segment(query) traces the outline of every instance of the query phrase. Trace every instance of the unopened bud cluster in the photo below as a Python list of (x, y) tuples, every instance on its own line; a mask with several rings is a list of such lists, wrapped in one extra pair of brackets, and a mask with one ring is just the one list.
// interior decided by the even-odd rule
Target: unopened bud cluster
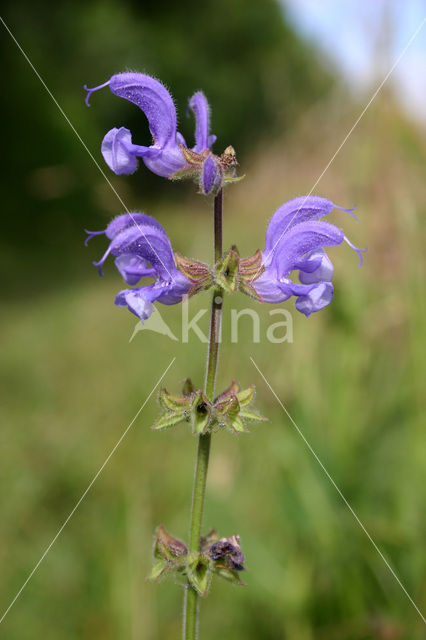
[(245, 570), (245, 558), (241, 548), (240, 537), (236, 534), (228, 538), (220, 537), (214, 529), (200, 540), (200, 547), (198, 552), (189, 552), (185, 544), (167, 532), (164, 526), (159, 526), (155, 533), (153, 555), (153, 566), (148, 579), (155, 582), (168, 575), (172, 575), (176, 578), (184, 578), (200, 595), (205, 597), (208, 593), (214, 573), (215, 574), (237, 585), (245, 585), (240, 576), (241, 571)]

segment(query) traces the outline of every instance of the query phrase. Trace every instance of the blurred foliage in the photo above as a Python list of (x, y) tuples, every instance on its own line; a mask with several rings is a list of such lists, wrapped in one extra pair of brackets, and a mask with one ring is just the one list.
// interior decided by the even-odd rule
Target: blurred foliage
[[(322, 67), (313, 51), (293, 33), (286, 23), (282, 8), (276, 0), (219, 0), (175, 2), (146, 0), (142, 2), (110, 0), (76, 3), (34, 3), (24, 0), (18, 3), (5, 1), (3, 11), (6, 22), (55, 97), (129, 207), (140, 209), (149, 207), (150, 199), (160, 193), (168, 200), (177, 197), (174, 186), (143, 169), (135, 176), (116, 181), (99, 152), (103, 135), (113, 126), (122, 124), (134, 131), (134, 140), (142, 144), (150, 142), (145, 118), (138, 109), (106, 91), (94, 97), (90, 111), (84, 104), (83, 83), (93, 87), (118, 72), (128, 69), (140, 70), (160, 78), (170, 89), (177, 105), (181, 131), (189, 142), (193, 136), (193, 120), (185, 117), (187, 99), (201, 87), (212, 105), (212, 129), (219, 138), (215, 148), (219, 153), (229, 144), (233, 144), (242, 162), (259, 141), (289, 128), (296, 114), (326, 93), (332, 83), (331, 77)], [(95, 187), (102, 179), (96, 167), (14, 43), (4, 30), (0, 43), (2, 58), (8, 60), (4, 82), (8, 92), (2, 92), (3, 144), (7, 151), (2, 174), (4, 182), (3, 207), (9, 214), (2, 220), (2, 267), (14, 262), (7, 285), (12, 295), (30, 266), (33, 279), (32, 289), (51, 287), (59, 280), (87, 273), (87, 266), (79, 250), (84, 226), (104, 223), (105, 212)], [(120, 213), (124, 206), (117, 200), (114, 213)], [(51, 265), (60, 259), (60, 275)]]

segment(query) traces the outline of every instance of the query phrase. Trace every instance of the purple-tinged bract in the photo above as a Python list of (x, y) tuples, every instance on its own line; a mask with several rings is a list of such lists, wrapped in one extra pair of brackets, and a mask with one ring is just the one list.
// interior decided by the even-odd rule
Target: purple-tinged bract
[(107, 250), (101, 260), (95, 264), (102, 276), (102, 267), (109, 254), (115, 256), (115, 265), (126, 283), (130, 285), (136, 285), (143, 277), (151, 277), (156, 280), (153, 284), (127, 289), (120, 291), (115, 300), (116, 306), (125, 306), (144, 322), (151, 315), (155, 300), (164, 304), (175, 304), (181, 301), (184, 295), (189, 291), (191, 284), (187, 278), (176, 268), (173, 252), (170, 241), (164, 229), (153, 217), (140, 213), (128, 213), (113, 219), (104, 231), (96, 232), (89, 232), (85, 243), (95, 235), (105, 234), (111, 241)]
[[(332, 282), (333, 266), (323, 247), (339, 245), (345, 240), (359, 255), (362, 262), (361, 250), (353, 246), (346, 237), (341, 229), (320, 219), (331, 212), (335, 208), (340, 209), (329, 200), (314, 196), (307, 196), (294, 199), (282, 205), (274, 214), (267, 228), (265, 247), (262, 257), (263, 270), (258, 277), (253, 278), (251, 285), (262, 302), (279, 303), (288, 299), (292, 296), (296, 297), (296, 309), (307, 316), (327, 306), (333, 298), (333, 287)], [(294, 271), (298, 271), (299, 283), (294, 282), (290, 277)], [(342, 209), (350, 214), (352, 210)]]

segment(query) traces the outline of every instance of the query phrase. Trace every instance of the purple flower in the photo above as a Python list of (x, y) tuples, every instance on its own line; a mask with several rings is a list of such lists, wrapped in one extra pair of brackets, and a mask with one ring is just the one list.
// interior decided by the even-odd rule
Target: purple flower
[[(267, 228), (265, 247), (262, 257), (263, 270), (259, 276), (253, 278), (250, 284), (261, 301), (271, 303), (281, 303), (292, 296), (296, 297), (295, 308), (306, 316), (327, 306), (333, 298), (333, 287), (332, 282), (333, 266), (323, 247), (340, 245), (344, 240), (358, 253), (362, 264), (362, 251), (350, 243), (341, 229), (320, 219), (336, 208), (351, 213), (351, 210), (341, 208), (324, 198), (309, 196), (296, 198), (282, 205), (274, 214)], [(293, 271), (298, 271), (299, 283), (294, 282), (290, 277)]]
[[(150, 76), (140, 73), (122, 73), (113, 76), (104, 84), (91, 89), (84, 87), (87, 92), (86, 103), (89, 107), (89, 97), (96, 90), (109, 86), (112, 93), (132, 102), (141, 108), (148, 121), (150, 132), (153, 138), (153, 143), (150, 147), (133, 144), (131, 132), (123, 127), (111, 129), (104, 137), (101, 148), (106, 163), (117, 175), (133, 173), (137, 168), (137, 158), (141, 157), (146, 167), (156, 174), (168, 178), (206, 176), (204, 182), (200, 180), (203, 193), (208, 193), (219, 183), (212, 164), (214, 155), (209, 151), (217, 137), (209, 134), (210, 119), (208, 102), (202, 92), (196, 92), (189, 101), (188, 109), (194, 113), (196, 122), (195, 137), (195, 146), (189, 150), (183, 137), (177, 130), (177, 116), (173, 99), (162, 83)], [(223, 170), (220, 177), (222, 181)], [(209, 165), (204, 168), (208, 161)]]
[(94, 232), (86, 231), (87, 235), (86, 244), (95, 235), (105, 234), (111, 241), (107, 250), (99, 262), (93, 264), (98, 267), (100, 275), (102, 275), (102, 266), (109, 254), (115, 256), (115, 265), (126, 283), (130, 285), (136, 285), (143, 277), (151, 277), (155, 279), (154, 283), (139, 287), (121, 290), (114, 301), (117, 306), (127, 306), (130, 311), (140, 318), (143, 323), (150, 316), (153, 310), (153, 302), (158, 301), (164, 304), (175, 304), (181, 301), (184, 295), (189, 291), (191, 284), (187, 278), (176, 268), (173, 252), (170, 241), (164, 229), (153, 217), (140, 213), (127, 213), (112, 220), (105, 230)]

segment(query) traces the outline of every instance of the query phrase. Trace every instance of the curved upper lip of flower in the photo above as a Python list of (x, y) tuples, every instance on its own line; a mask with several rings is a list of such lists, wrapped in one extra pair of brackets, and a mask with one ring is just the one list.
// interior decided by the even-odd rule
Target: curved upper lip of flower
[[(102, 266), (109, 254), (118, 255), (124, 253), (122, 249), (126, 241), (129, 242), (129, 235), (135, 238), (140, 237), (151, 257), (151, 260), (157, 265), (156, 270), (167, 273), (170, 279), (172, 279), (171, 271), (174, 269), (174, 259), (170, 260), (170, 253), (173, 254), (170, 242), (166, 233), (162, 226), (153, 218), (145, 214), (129, 212), (113, 219), (109, 224), (105, 230), (95, 232), (86, 230), (88, 236), (85, 241), (86, 246), (90, 239), (97, 235), (104, 234), (112, 241), (100, 261), (93, 264), (98, 267), (100, 275), (102, 275)], [(165, 253), (157, 252), (159, 240), (163, 243), (167, 249)], [(114, 242), (116, 246), (114, 250)]]
[(86, 242), (96, 235), (103, 233), (109, 238), (110, 244), (100, 261), (93, 264), (98, 267), (101, 276), (103, 263), (110, 254), (115, 256), (115, 265), (126, 282), (131, 285), (137, 284), (141, 278), (148, 276), (155, 277), (155, 283), (137, 288), (122, 291), (116, 298), (116, 303), (120, 306), (127, 304), (130, 310), (144, 320), (152, 313), (152, 302), (159, 299), (167, 304), (172, 304), (179, 301), (192, 285), (176, 267), (171, 243), (164, 229), (154, 218), (140, 213), (128, 213), (113, 219), (104, 231), (88, 232), (88, 238)]
[(346, 209), (338, 206), (329, 200), (325, 198), (314, 196), (302, 196), (293, 199), (283, 204), (273, 215), (267, 228), (264, 253), (264, 265), (270, 264), (274, 257), (275, 251), (285, 235), (295, 226), (310, 221), (317, 220), (329, 214), (335, 208), (350, 213), (357, 221), (358, 219), (353, 212), (354, 208)]
[(137, 213), (127, 213), (112, 220), (103, 232), (87, 232), (89, 236), (85, 243), (95, 235), (103, 233), (110, 239), (110, 243), (104, 255), (99, 262), (94, 263), (99, 269), (102, 276), (102, 265), (110, 253), (117, 258), (124, 255), (135, 255), (150, 263), (158, 276), (163, 280), (173, 280), (173, 271), (176, 271), (173, 252), (170, 241), (163, 227), (153, 218), (145, 214)]

